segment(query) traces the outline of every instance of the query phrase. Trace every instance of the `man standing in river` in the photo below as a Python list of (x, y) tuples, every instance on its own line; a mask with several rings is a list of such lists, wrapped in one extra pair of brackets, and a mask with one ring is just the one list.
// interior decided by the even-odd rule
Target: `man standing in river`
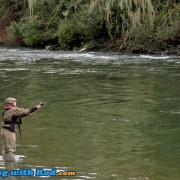
[(20, 126), (22, 123), (21, 118), (27, 116), (32, 113), (36, 110), (42, 108), (43, 103), (36, 106), (25, 109), (17, 107), (17, 103), (15, 98), (10, 97), (5, 100), (5, 109), (3, 113), (2, 114), (2, 120), (3, 118), (1, 133), (3, 144), (3, 153), (2, 151), (3, 158), (5, 162), (14, 162), (15, 160), (14, 155), (16, 151), (16, 135), (15, 133), (18, 128), (20, 132)]

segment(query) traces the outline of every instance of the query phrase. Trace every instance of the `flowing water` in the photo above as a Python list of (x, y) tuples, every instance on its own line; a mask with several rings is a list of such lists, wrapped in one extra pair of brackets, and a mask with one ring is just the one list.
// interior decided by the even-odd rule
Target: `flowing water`
[[(180, 180), (180, 174), (180, 89), (180, 58), (172, 56), (128, 55), (108, 53), (95, 53), (50, 51), (23, 49), (12, 49), (0, 48), (0, 103), (3, 112), (3, 102), (5, 98), (11, 96), (17, 98), (19, 107), (29, 107), (37, 104), (42, 101), (47, 103), (44, 108), (27, 117), (23, 118), (22, 131), (22, 139), (21, 141), (17, 132), (17, 150), (16, 154), (18, 168), (33, 169), (41, 168), (50, 170), (54, 168), (66, 171), (76, 171), (76, 176), (71, 177), (67, 176), (43, 177), (46, 179), (64, 179), (84, 180), (88, 179), (109, 180)], [(16, 179), (38, 179), (41, 177), (16, 177)], [(2, 158), (0, 168), (5, 168)], [(0, 142), (0, 147), (2, 147), (2, 142)]]

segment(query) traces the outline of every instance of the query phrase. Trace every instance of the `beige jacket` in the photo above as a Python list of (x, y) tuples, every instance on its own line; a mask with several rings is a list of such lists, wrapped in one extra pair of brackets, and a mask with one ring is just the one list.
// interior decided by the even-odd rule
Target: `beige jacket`
[(26, 109), (21, 108), (17, 107), (8, 107), (10, 108), (5, 108), (5, 110), (2, 115), (3, 120), (2, 125), (2, 127), (10, 130), (14, 132), (16, 131), (19, 125), (21, 125), (22, 121), (21, 120), (22, 117), (28, 116), (28, 115), (36, 110), (36, 108), (34, 107)]

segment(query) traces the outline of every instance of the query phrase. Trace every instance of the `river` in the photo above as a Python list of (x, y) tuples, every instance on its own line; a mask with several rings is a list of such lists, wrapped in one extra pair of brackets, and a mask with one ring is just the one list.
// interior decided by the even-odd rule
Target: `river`
[[(18, 106), (26, 108), (37, 104), (40, 102), (45, 102), (44, 108), (27, 117), (23, 118), (22, 131), (22, 141), (17, 132), (17, 150), (16, 155), (18, 168), (33, 169), (41, 168), (50, 170), (54, 168), (66, 171), (75, 171), (76, 175), (72, 177), (66, 176), (48, 177), (47, 179), (64, 179), (84, 180), (88, 179), (107, 180), (180, 180), (180, 105), (180, 57), (172, 56), (134, 55), (112, 53), (90, 52), (74, 52), (52, 51), (25, 49), (14, 49), (0, 48), (0, 104), (3, 112), (3, 102), (5, 98), (10, 96), (15, 97), (18, 101)], [(0, 169), (5, 168), (1, 157)], [(39, 177), (25, 177), (25, 179), (39, 179)], [(17, 177), (17, 179), (23, 179), (23, 177)], [(2, 142), (0, 142), (0, 147), (2, 147)]]

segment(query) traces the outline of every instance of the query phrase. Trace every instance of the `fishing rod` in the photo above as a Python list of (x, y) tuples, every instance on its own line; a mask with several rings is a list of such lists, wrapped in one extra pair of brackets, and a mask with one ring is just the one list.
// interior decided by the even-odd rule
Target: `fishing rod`
[[(65, 89), (71, 84), (79, 78), (79, 75), (76, 75), (78, 76), (74, 76), (76, 77), (74, 78), (67, 84), (62, 88), (55, 93), (47, 99), (44, 101), (38, 104), (42, 106), (43, 106), (52, 99), (58, 94), (60, 93)], [(20, 82), (38, 73), (38, 71), (36, 72), (31, 74), (25, 77), (21, 78), (21, 79), (10, 84), (6, 86), (0, 88), (0, 90), (10, 87), (18, 83), (19, 82)]]
[(44, 106), (45, 105), (58, 94), (60, 93), (65, 89), (71, 84), (79, 78), (79, 75), (78, 75), (74, 78), (67, 84), (62, 88), (59, 90), (55, 92), (57, 93), (55, 93), (47, 99), (46, 100), (39, 103), (38, 105)]
[(44, 101), (40, 103), (41, 106), (45, 106), (44, 105), (48, 103), (46, 102), (48, 102), (56, 96), (58, 96), (56, 95), (60, 93), (65, 89), (71, 84), (76, 81), (79, 77), (79, 75), (76, 75), (78, 76), (74, 76), (76, 77), (74, 78), (62, 88), (57, 91), (51, 96)]

